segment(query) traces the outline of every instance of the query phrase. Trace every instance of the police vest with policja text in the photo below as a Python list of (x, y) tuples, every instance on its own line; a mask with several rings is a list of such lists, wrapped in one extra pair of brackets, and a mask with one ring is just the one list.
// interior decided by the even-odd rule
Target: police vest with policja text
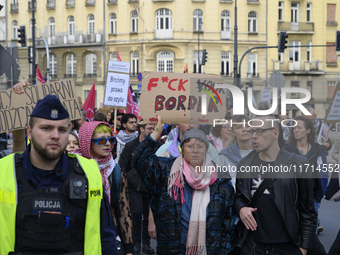
[[(33, 190), (26, 178), (22, 165), (22, 155), (18, 154), (12, 154), (0, 160), (1, 168), (7, 171), (0, 171), (0, 224), (2, 229), (0, 232), (0, 254), (7, 254), (12, 251), (56, 252), (57, 251), (61, 253), (83, 251), (85, 255), (90, 254), (101, 254), (100, 223), (100, 214), (101, 200), (103, 196), (102, 181), (97, 163), (93, 160), (89, 160), (79, 156), (72, 155), (68, 157), (69, 165), (67, 173), (61, 188), (52, 188)], [(21, 185), (23, 189), (17, 193), (17, 185)], [(9, 171), (11, 169), (15, 171)]]

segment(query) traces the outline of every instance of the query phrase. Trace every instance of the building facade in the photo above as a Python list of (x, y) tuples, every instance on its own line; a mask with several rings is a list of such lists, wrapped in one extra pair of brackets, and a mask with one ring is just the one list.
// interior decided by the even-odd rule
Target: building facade
[[(197, 72), (222, 75), (228, 83), (233, 83), (234, 51), (235, 2), (231, 0), (104, 0), (36, 0), (36, 38), (46, 40), (49, 46), (50, 68), (51, 79), (74, 78), (78, 95), (84, 100), (93, 83), (96, 82), (97, 98), (96, 106), (99, 107), (103, 101), (107, 64), (108, 60), (117, 60), (118, 51), (122, 61), (131, 62), (130, 76), (133, 87), (137, 88), (137, 73), (145, 71), (174, 72), (182, 73), (187, 63), (190, 74)], [(238, 62), (244, 53), (252, 47), (263, 46), (274, 46), (278, 44), (279, 30), (288, 31), (288, 45), (316, 45), (335, 44), (335, 32), (338, 28), (337, 19), (340, 14), (336, 1), (326, 0), (275, 1), (263, 0), (239, 0), (237, 17), (238, 35)], [(311, 89), (313, 100), (311, 104), (317, 108), (319, 117), (323, 117), (328, 106), (329, 100), (339, 68), (334, 47), (287, 48), (284, 54), (278, 55), (277, 49), (255, 49), (244, 57), (241, 67), (241, 83), (246, 88), (251, 77), (254, 85), (254, 97), (257, 102), (261, 101), (261, 90), (268, 86), (270, 76), (278, 71), (285, 75), (287, 86), (296, 86)], [(11, 10), (8, 15), (9, 37), (11, 41), (15, 41), (15, 24), (26, 25), (27, 35), (31, 37), (31, 19), (32, 15), (30, 1), (20, 0), (7, 0)], [(42, 73), (46, 74), (46, 48), (40, 39), (37, 43), (37, 62)], [(21, 80), (29, 77), (31, 68), (26, 60), (20, 60), (21, 71)], [(208, 52), (208, 62), (203, 66), (197, 63), (203, 49)], [(20, 49), (20, 56), (27, 57), (27, 49)], [(292, 107), (290, 111), (293, 117), (299, 113)]]

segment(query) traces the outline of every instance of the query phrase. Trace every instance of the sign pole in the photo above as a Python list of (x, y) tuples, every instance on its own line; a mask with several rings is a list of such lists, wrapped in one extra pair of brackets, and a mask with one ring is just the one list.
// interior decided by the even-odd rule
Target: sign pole
[(114, 114), (114, 134), (116, 134), (116, 130), (117, 126), (116, 128), (117, 117), (117, 113), (118, 109), (116, 108), (115, 107)]

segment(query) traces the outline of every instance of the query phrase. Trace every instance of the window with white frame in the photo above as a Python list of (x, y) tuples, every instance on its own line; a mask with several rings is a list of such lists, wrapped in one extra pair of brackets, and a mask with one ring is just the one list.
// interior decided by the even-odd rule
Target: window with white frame
[(221, 31), (230, 31), (230, 12), (226, 10), (224, 10), (223, 12), (222, 10), (221, 17)]
[(312, 60), (312, 46), (311, 48), (312, 42), (308, 41), (310, 42), (307, 42), (308, 47), (307, 48), (307, 61), (311, 62)]
[(252, 32), (257, 32), (257, 13), (253, 11), (251, 11), (250, 13), (249, 11), (248, 18), (248, 32), (254, 33)]
[(201, 63), (202, 59), (202, 51), (199, 52), (199, 62), (198, 59), (198, 52), (196, 51), (194, 51), (193, 58), (193, 73), (203, 73), (203, 65), (198, 65), (198, 63)]
[(333, 96), (335, 92), (336, 85), (337, 85), (336, 81), (327, 81), (327, 99), (332, 99)]
[(221, 75), (225, 75), (229, 76), (230, 74), (230, 53), (228, 52), (221, 52)]
[(88, 77), (96, 77), (97, 71), (97, 58), (95, 54), (94, 53), (90, 53), (86, 55), (86, 60), (85, 58), (86, 65), (85, 76)]
[(14, 39), (18, 39), (18, 23), (15, 19), (12, 23), (12, 38)]
[(131, 55), (131, 76), (137, 76), (138, 72), (139, 58), (139, 54), (136, 50), (136, 52), (132, 52)]
[(257, 54), (255, 53), (250, 52), (248, 55), (248, 76), (249, 78), (251, 74), (253, 76), (251, 77), (255, 77), (259, 76), (257, 74)]
[(307, 22), (311, 22), (312, 20), (312, 3), (307, 3)]
[(49, 57), (49, 69), (51, 77), (55, 79), (56, 77), (57, 79), (57, 58), (54, 54), (50, 54)]
[(12, 4), (18, 4), (18, 0), (12, 0)]
[(172, 11), (168, 9), (163, 8), (156, 11), (156, 37), (159, 38), (163, 39), (164, 38), (172, 38)]
[(95, 32), (95, 19), (93, 14), (89, 14), (91, 15), (88, 15), (88, 34), (94, 34)]
[(74, 18), (73, 16), (69, 16), (68, 19), (68, 35), (71, 36), (75, 34), (74, 31), (74, 26), (75, 26), (74, 22)]
[(157, 54), (157, 71), (160, 72), (174, 72), (174, 54), (168, 51), (162, 51)]
[(66, 76), (69, 77), (76, 77), (77, 71), (77, 60), (75, 55), (73, 54), (68, 54), (66, 58)]
[(282, 1), (280, 1), (278, 7), (278, 21), (283, 21), (283, 10), (284, 2)]
[(55, 36), (55, 19), (52, 17), (50, 17), (49, 20), (49, 36), (51, 37)]
[(200, 9), (196, 9), (195, 11), (194, 9), (193, 16), (193, 31), (199, 31), (197, 30), (202, 31), (203, 29), (203, 11)]
[(117, 32), (117, 20), (116, 15), (115, 13), (111, 13), (110, 16), (110, 34), (116, 34)]
[(131, 12), (131, 32), (138, 32), (138, 14), (136, 10), (135, 10)]
[(117, 56), (117, 52), (113, 52), (111, 53), (110, 54), (110, 60), (117, 61), (118, 60)]

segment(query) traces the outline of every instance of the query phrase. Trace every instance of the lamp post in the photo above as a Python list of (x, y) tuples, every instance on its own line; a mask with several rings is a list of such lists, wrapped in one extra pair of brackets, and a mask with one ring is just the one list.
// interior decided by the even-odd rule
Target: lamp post
[(198, 18), (198, 55), (197, 57), (198, 61), (196, 73), (199, 73), (200, 71), (200, 44), (199, 35), (201, 30), (200, 28), (203, 23), (202, 19)]
[[(32, 84), (35, 84), (36, 74), (36, 69), (35, 48), (35, 0), (31, 0), (32, 18), (32, 52), (33, 56), (32, 57), (32, 76)], [(49, 52), (46, 53), (49, 54)]]
[(235, 0), (234, 14), (235, 18), (234, 30), (234, 85), (238, 86), (238, 80), (239, 76), (237, 66), (238, 68), (238, 34), (237, 17), (237, 0)]

